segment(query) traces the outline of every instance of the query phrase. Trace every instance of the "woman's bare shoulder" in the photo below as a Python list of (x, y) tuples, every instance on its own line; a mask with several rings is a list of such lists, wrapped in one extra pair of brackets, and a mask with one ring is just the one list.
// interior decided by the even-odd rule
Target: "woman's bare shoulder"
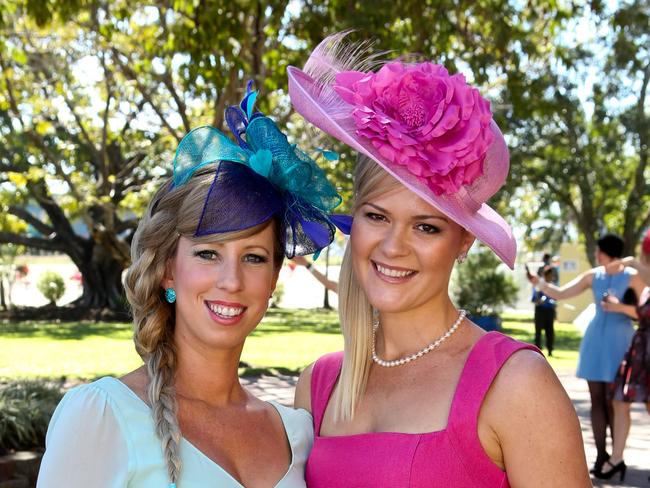
[[(574, 407), (553, 369), (542, 355), (532, 350), (521, 350), (514, 353), (506, 362), (495, 379), (485, 400), (481, 416), (498, 440), (502, 462), (506, 467), (513, 486), (564, 486), (589, 486), (580, 426)], [(554, 476), (545, 479), (550, 470)]]
[(311, 412), (311, 379), (314, 363), (312, 363), (303, 370), (298, 379), (296, 386), (294, 401), (294, 408), (302, 408), (310, 412)]
[(134, 370), (119, 378), (118, 379), (128, 387), (139, 397), (148, 404), (147, 394), (147, 390), (149, 382), (149, 378), (145, 366), (142, 366)]

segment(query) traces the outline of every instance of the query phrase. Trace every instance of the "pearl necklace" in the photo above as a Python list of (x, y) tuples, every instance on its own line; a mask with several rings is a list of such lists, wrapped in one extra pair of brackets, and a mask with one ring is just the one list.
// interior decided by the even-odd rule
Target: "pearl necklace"
[(378, 357), (376, 353), (376, 333), (380, 325), (378, 319), (374, 322), (373, 327), (372, 354), (372, 358), (373, 362), (383, 367), (394, 367), (406, 364), (419, 358), (437, 348), (455, 332), (465, 317), (467, 313), (465, 310), (460, 310), (458, 318), (456, 320), (445, 334), (416, 353), (398, 359), (387, 361)]

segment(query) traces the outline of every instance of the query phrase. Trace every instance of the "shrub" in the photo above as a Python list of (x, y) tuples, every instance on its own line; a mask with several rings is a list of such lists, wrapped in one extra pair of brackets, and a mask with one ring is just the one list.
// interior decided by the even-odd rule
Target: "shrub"
[(39, 279), (37, 285), (39, 290), (47, 300), (49, 300), (52, 305), (56, 305), (56, 301), (62, 297), (65, 291), (65, 284), (63, 278), (59, 273), (52, 271), (46, 271)]
[(37, 380), (27, 380), (23, 381), (11, 381), (7, 383), (0, 383), (0, 455), (13, 450), (25, 450), (40, 449), (44, 447), (45, 436), (51, 416), (62, 396), (59, 386)]
[(482, 249), (478, 252), (470, 253), (466, 261), (456, 267), (457, 271), (456, 281), (457, 287), (456, 300), (459, 307), (468, 311), (470, 315), (495, 315), (502, 311), (504, 305), (513, 305), (518, 291), (518, 287), (512, 278), (499, 270), (501, 262), (490, 250)]

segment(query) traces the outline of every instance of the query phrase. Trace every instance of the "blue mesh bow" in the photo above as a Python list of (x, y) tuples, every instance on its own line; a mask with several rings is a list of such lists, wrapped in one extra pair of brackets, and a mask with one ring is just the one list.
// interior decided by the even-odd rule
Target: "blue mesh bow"
[(195, 171), (208, 164), (218, 163), (214, 180), (209, 190), (195, 236), (241, 230), (265, 222), (275, 214), (282, 213), (283, 240), (287, 257), (317, 253), (332, 242), (336, 227), (349, 234), (350, 217), (328, 215), (342, 200), (326, 177), (324, 171), (307, 155), (291, 144), (271, 119), (254, 110), (256, 92), (252, 92), (249, 84), (246, 96), (238, 107), (229, 107), (226, 111), (226, 119), (239, 144), (233, 142), (220, 131), (210, 126), (203, 126), (189, 132), (179, 144), (174, 160), (173, 184), (177, 186), (186, 183)]

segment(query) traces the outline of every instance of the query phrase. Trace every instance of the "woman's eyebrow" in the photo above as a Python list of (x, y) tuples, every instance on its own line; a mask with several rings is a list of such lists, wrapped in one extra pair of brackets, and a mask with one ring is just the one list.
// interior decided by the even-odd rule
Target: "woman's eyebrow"
[(365, 205), (370, 206), (374, 208), (378, 211), (382, 213), (389, 213), (388, 210), (385, 209), (381, 207), (380, 206), (370, 202), (366, 202), (362, 205)]
[(412, 218), (415, 220), (419, 220), (436, 219), (441, 220), (448, 223), (448, 219), (446, 217), (438, 215), (432, 215), (424, 214), (422, 215), (417, 215)]
[[(411, 218), (414, 220), (419, 220), (436, 219), (441, 220), (445, 222), (450, 222), (445, 216), (441, 215), (422, 214), (420, 215), (416, 215)], [(390, 212), (382, 207), (376, 204), (369, 202), (365, 202), (363, 205), (371, 206), (378, 211), (384, 214), (389, 214)]]

